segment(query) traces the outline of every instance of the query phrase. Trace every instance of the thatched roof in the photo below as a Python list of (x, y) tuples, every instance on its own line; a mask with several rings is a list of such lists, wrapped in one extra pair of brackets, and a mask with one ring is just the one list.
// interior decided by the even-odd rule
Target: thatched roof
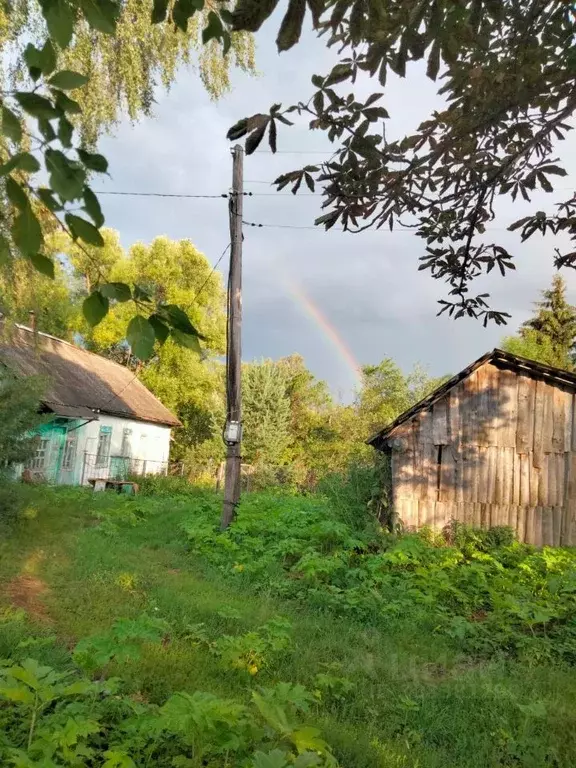
[(34, 331), (28, 327), (17, 325), (9, 330), (5, 328), (5, 335), (0, 338), (0, 362), (15, 373), (23, 376), (38, 375), (46, 378), (48, 384), (43, 403), (48, 410), (63, 416), (78, 418), (94, 418), (98, 413), (172, 426), (179, 426), (180, 422), (134, 375), (132, 371), (112, 361), (50, 335)]
[(420, 401), (397, 417), (393, 422), (369, 438), (366, 442), (379, 450), (383, 449), (386, 440), (391, 437), (394, 430), (443, 397), (460, 382), (468, 377), (478, 368), (485, 363), (489, 362), (498, 367), (506, 369), (554, 384), (576, 390), (576, 374), (562, 369), (557, 368), (506, 352), (497, 348), (479, 358)]

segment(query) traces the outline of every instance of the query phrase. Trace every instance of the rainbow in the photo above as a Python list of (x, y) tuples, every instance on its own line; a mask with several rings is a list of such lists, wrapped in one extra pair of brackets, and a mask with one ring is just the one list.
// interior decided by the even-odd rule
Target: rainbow
[(360, 387), (362, 382), (361, 367), (349, 348), (336, 329), (326, 316), (307, 294), (303, 288), (291, 279), (285, 278), (284, 283), (287, 290), (299, 306), (310, 319), (314, 321), (317, 326), (322, 332), (336, 350), (341, 360), (352, 375), (356, 386)]

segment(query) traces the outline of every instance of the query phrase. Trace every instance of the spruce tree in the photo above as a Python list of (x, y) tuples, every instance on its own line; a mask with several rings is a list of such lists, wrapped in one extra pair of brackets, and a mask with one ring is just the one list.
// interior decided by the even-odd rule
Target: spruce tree
[(542, 300), (536, 303), (536, 311), (534, 316), (524, 323), (520, 330), (520, 334), (523, 339), (552, 350), (554, 354), (554, 364), (565, 369), (574, 369), (574, 353), (576, 342), (576, 307), (568, 303), (566, 296), (566, 283), (560, 275), (554, 275), (551, 288), (542, 292)]

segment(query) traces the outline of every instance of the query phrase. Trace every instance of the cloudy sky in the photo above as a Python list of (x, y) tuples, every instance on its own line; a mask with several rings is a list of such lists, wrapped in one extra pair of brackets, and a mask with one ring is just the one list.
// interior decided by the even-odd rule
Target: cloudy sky
[[(500, 342), (502, 330), (473, 321), (436, 318), (437, 300), (443, 296), (443, 285), (417, 270), (417, 259), (424, 249), (420, 240), (407, 232), (368, 232), (357, 235), (311, 229), (320, 205), (315, 197), (275, 193), (268, 183), (281, 173), (324, 158), (331, 145), (320, 134), (308, 131), (304, 124), (280, 131), (278, 155), (261, 150), (245, 160), (246, 190), (254, 194), (245, 200), (244, 216), (247, 221), (277, 226), (244, 229), (244, 359), (277, 358), (295, 352), (302, 354), (312, 372), (328, 381), (335, 395), (349, 401), (358, 380), (353, 366), (376, 362), (392, 356), (406, 371), (419, 361), (434, 375), (455, 372)], [(257, 78), (235, 72), (232, 92), (217, 103), (210, 100), (193, 69), (183, 69), (169, 95), (159, 93), (154, 117), (132, 125), (126, 123), (100, 145), (110, 162), (111, 179), (98, 187), (103, 190), (198, 194), (219, 194), (228, 191), (231, 177), (230, 146), (225, 137), (227, 129), (240, 118), (258, 111), (267, 112), (273, 102), (293, 103), (310, 95), (310, 74), (327, 72), (334, 58), (310, 32), (293, 51), (278, 55), (273, 42), (279, 22), (273, 17), (257, 35)], [(119, 229), (124, 246), (165, 234), (172, 238), (189, 238), (215, 264), (229, 241), (226, 200), (102, 196), (108, 226)], [(551, 281), (554, 240), (537, 237), (522, 246), (517, 235), (505, 232), (505, 226), (531, 208), (504, 203), (493, 226), (501, 243), (516, 252), (517, 273), (505, 279), (490, 275), (481, 285), (492, 294), (494, 307), (512, 312), (511, 333), (529, 314), (538, 294)], [(413, 65), (405, 80), (392, 79), (383, 102), (391, 116), (386, 129), (389, 139), (412, 130), (441, 103), (421, 67)], [(566, 198), (576, 169), (575, 140), (567, 140), (560, 155), (571, 175), (558, 181), (559, 193), (535, 198), (532, 209), (553, 210), (554, 201)], [(566, 273), (570, 299), (576, 304), (576, 276)], [(361, 95), (379, 89), (369, 81), (359, 85)]]

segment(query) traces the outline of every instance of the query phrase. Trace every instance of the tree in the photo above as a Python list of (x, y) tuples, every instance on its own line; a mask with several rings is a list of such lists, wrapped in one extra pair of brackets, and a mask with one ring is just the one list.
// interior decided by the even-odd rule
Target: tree
[(59, 264), (55, 263), (55, 280), (48, 280), (38, 272), (27, 260), (19, 259), (13, 264), (11, 269), (7, 269), (6, 265), (0, 266), (0, 314), (17, 323), (30, 325), (32, 311), (36, 327), (40, 330), (66, 340), (72, 340), (72, 329), (78, 326), (81, 316), (80, 306), (75, 297), (74, 290), (69, 277)]
[(520, 329), (519, 337), (509, 337), (503, 341), (503, 348), (515, 354), (568, 370), (574, 370), (574, 349), (576, 342), (576, 308), (566, 301), (566, 285), (561, 276), (555, 275), (550, 289), (542, 291), (542, 300), (537, 302), (535, 315), (525, 322)]
[[(165, 237), (155, 238), (149, 246), (139, 242), (125, 252), (120, 243), (119, 234), (113, 230), (103, 229), (104, 246), (99, 249), (101, 266), (106, 270), (106, 278), (112, 284), (132, 282), (141, 286), (157, 301), (169, 307), (180, 307), (203, 337), (204, 349), (201, 359), (196, 345), (182, 347), (170, 338), (155, 343), (153, 357), (141, 360), (138, 347), (130, 346), (126, 332), (135, 316), (135, 308), (130, 302), (114, 301), (108, 314), (95, 329), (86, 323), (78, 325), (78, 330), (82, 330), (85, 344), (91, 349), (133, 369), (138, 376), (165, 405), (176, 413), (183, 423), (183, 429), (176, 432), (174, 456), (179, 459), (188, 448), (199, 444), (211, 436), (216, 393), (223, 391), (221, 372), (208, 358), (223, 353), (225, 348), (225, 295), (220, 274), (214, 270), (204, 255), (189, 240), (173, 241)], [(59, 237), (51, 243), (68, 259), (78, 278), (90, 291), (93, 265), (91, 258), (70, 239)]]
[(448, 377), (430, 378), (420, 366), (415, 367), (406, 377), (397, 364), (390, 358), (386, 358), (377, 365), (363, 367), (363, 383), (357, 404), (359, 420), (362, 426), (364, 440), (391, 422), (402, 413), (446, 381)]
[(562, 354), (558, 355), (558, 350), (554, 348), (549, 337), (538, 334), (538, 332), (527, 329), (514, 336), (510, 336), (503, 338), (500, 344), (501, 348), (510, 353), (518, 356), (523, 357), (548, 365), (569, 370), (573, 370), (573, 363)]
[[(228, 9), (200, 0), (193, 2), (162, 0), (134, 4), (129, 0), (39, 0), (38, 19), (43, 30), (38, 45), (29, 42), (16, 60), (16, 69), (29, 74), (29, 90), (21, 90), (19, 77), (2, 93), (1, 152), (0, 178), (5, 179), (0, 190), (0, 262), (15, 270), (20, 260), (25, 259), (39, 272), (53, 279), (55, 275), (55, 262), (47, 253), (47, 236), (56, 228), (65, 232), (89, 256), (86, 246), (103, 247), (105, 243), (100, 230), (104, 224), (104, 217), (97, 197), (87, 182), (92, 173), (107, 173), (109, 163), (101, 154), (87, 150), (85, 139), (77, 135), (74, 126), (82, 123), (83, 110), (80, 103), (69, 96), (69, 92), (77, 92), (90, 81), (90, 74), (59, 67), (86, 30), (85, 47), (96, 48), (100, 33), (116, 38), (109, 50), (117, 53), (128, 42), (117, 39), (125, 20), (124, 30), (131, 38), (144, 10), (151, 25), (165, 22), (186, 35), (203, 13), (202, 44), (219, 45), (225, 57), (232, 47), (234, 35), (230, 28), (231, 15)], [(97, 256), (94, 261), (96, 281), (82, 305), (83, 315), (91, 326), (96, 327), (107, 314), (112, 302), (131, 302), (138, 312), (131, 320), (126, 335), (140, 360), (149, 359), (156, 342), (164, 343), (168, 337), (183, 346), (200, 350), (198, 332), (180, 306), (167, 304), (140, 285), (106, 281)], [(23, 0), (17, 4), (5, 3), (0, 11), (0, 41), (16, 42), (21, 32), (26, 42), (30, 36), (26, 26), (33, 14), (29, 3)], [(153, 56), (144, 53), (141, 60), (149, 84), (155, 74)], [(47, 177), (43, 187), (35, 176), (42, 168), (37, 154), (43, 159)], [(128, 77), (135, 78), (137, 68), (131, 64), (127, 71)], [(146, 43), (157, 36), (149, 34)], [(135, 48), (142, 55), (142, 45)], [(84, 56), (92, 55), (84, 49)]]
[[(211, 9), (207, 6), (195, 14), (185, 30), (170, 24), (153, 24), (153, 0), (122, 0), (113, 36), (93, 27), (85, 15), (77, 17), (73, 37), (69, 46), (60, 52), (57, 64), (58, 68), (85, 73), (90, 76), (90, 87), (78, 90), (76, 98), (83, 111), (74, 120), (80, 128), (83, 140), (89, 144), (94, 144), (102, 132), (113, 129), (124, 112), (132, 121), (151, 114), (159, 88), (169, 89), (182, 65), (196, 64), (202, 82), (212, 98), (218, 98), (230, 89), (230, 69), (236, 67), (251, 74), (255, 72), (253, 35), (242, 32), (232, 34), (230, 52), (223, 57), (221, 48), (214, 39), (203, 45), (202, 30), (207, 24)], [(21, 55), (30, 42), (40, 47), (46, 32), (41, 8), (43, 0), (20, 0), (10, 13), (6, 14), (0, 33), (0, 52), (10, 48), (11, 56)], [(6, 55), (3, 77), (5, 89), (10, 87), (14, 77)], [(17, 77), (27, 76), (26, 67), (19, 67)]]
[(290, 431), (290, 401), (287, 394), (288, 379), (283, 368), (269, 359), (256, 364), (252, 363), (243, 365), (243, 455), (248, 463), (259, 465), (277, 466), (281, 464), (291, 440)]
[[(312, 75), (312, 95), (285, 110), (277, 103), (269, 111), (244, 118), (229, 130), (229, 138), (235, 141), (246, 135), (246, 152), (254, 152), (268, 131), (271, 150), (276, 151), (278, 123), (291, 124), (288, 115), (306, 117), (311, 129), (323, 131), (336, 145), (334, 155), (322, 164), (299, 169), (276, 179), (279, 190), (290, 185), (295, 193), (304, 182), (313, 191), (317, 182), (321, 186), (326, 212), (315, 222), (328, 229), (338, 223), (350, 231), (408, 225), (425, 241), (419, 267), (448, 284), (448, 297), (440, 301), (440, 311), (455, 317), (466, 315), (502, 324), (510, 314), (489, 307), (486, 294), (471, 294), (471, 281), (497, 267), (503, 275), (514, 268), (513, 253), (484, 235), (494, 215), (495, 200), (501, 195), (528, 200), (535, 189), (553, 192), (552, 178), (567, 175), (554, 156), (557, 142), (564, 138), (576, 106), (575, 86), (574, 19), (566, 3), (559, 0), (496, 2), (492, 0), (405, 0), (374, 2), (359, 0), (290, 0), (276, 41), (280, 52), (298, 43), (308, 5), (314, 25), (325, 38), (328, 47), (337, 47), (340, 59), (329, 73)], [(405, 78), (413, 61), (425, 60), (429, 80), (442, 82), (438, 93), (447, 106), (438, 108), (413, 134), (388, 142), (383, 122), (391, 117), (381, 102), (383, 92), (375, 92), (365, 100), (344, 89), (366, 73), (384, 87), (390, 74)], [(508, 227), (520, 230), (523, 241), (536, 233), (565, 231), (576, 240), (576, 197), (569, 197), (551, 216), (539, 210)], [(278, 5), (278, 0), (262, 3), (239, 0), (232, 16), (233, 29), (257, 31)], [(556, 266), (576, 266), (576, 249), (556, 253)]]
[(33, 454), (36, 442), (32, 431), (42, 423), (43, 417), (39, 415), (40, 399), (44, 384), (41, 378), (32, 376), (25, 378), (17, 377), (0, 365), (0, 453), (1, 461), (0, 470), (12, 464), (25, 462)]

